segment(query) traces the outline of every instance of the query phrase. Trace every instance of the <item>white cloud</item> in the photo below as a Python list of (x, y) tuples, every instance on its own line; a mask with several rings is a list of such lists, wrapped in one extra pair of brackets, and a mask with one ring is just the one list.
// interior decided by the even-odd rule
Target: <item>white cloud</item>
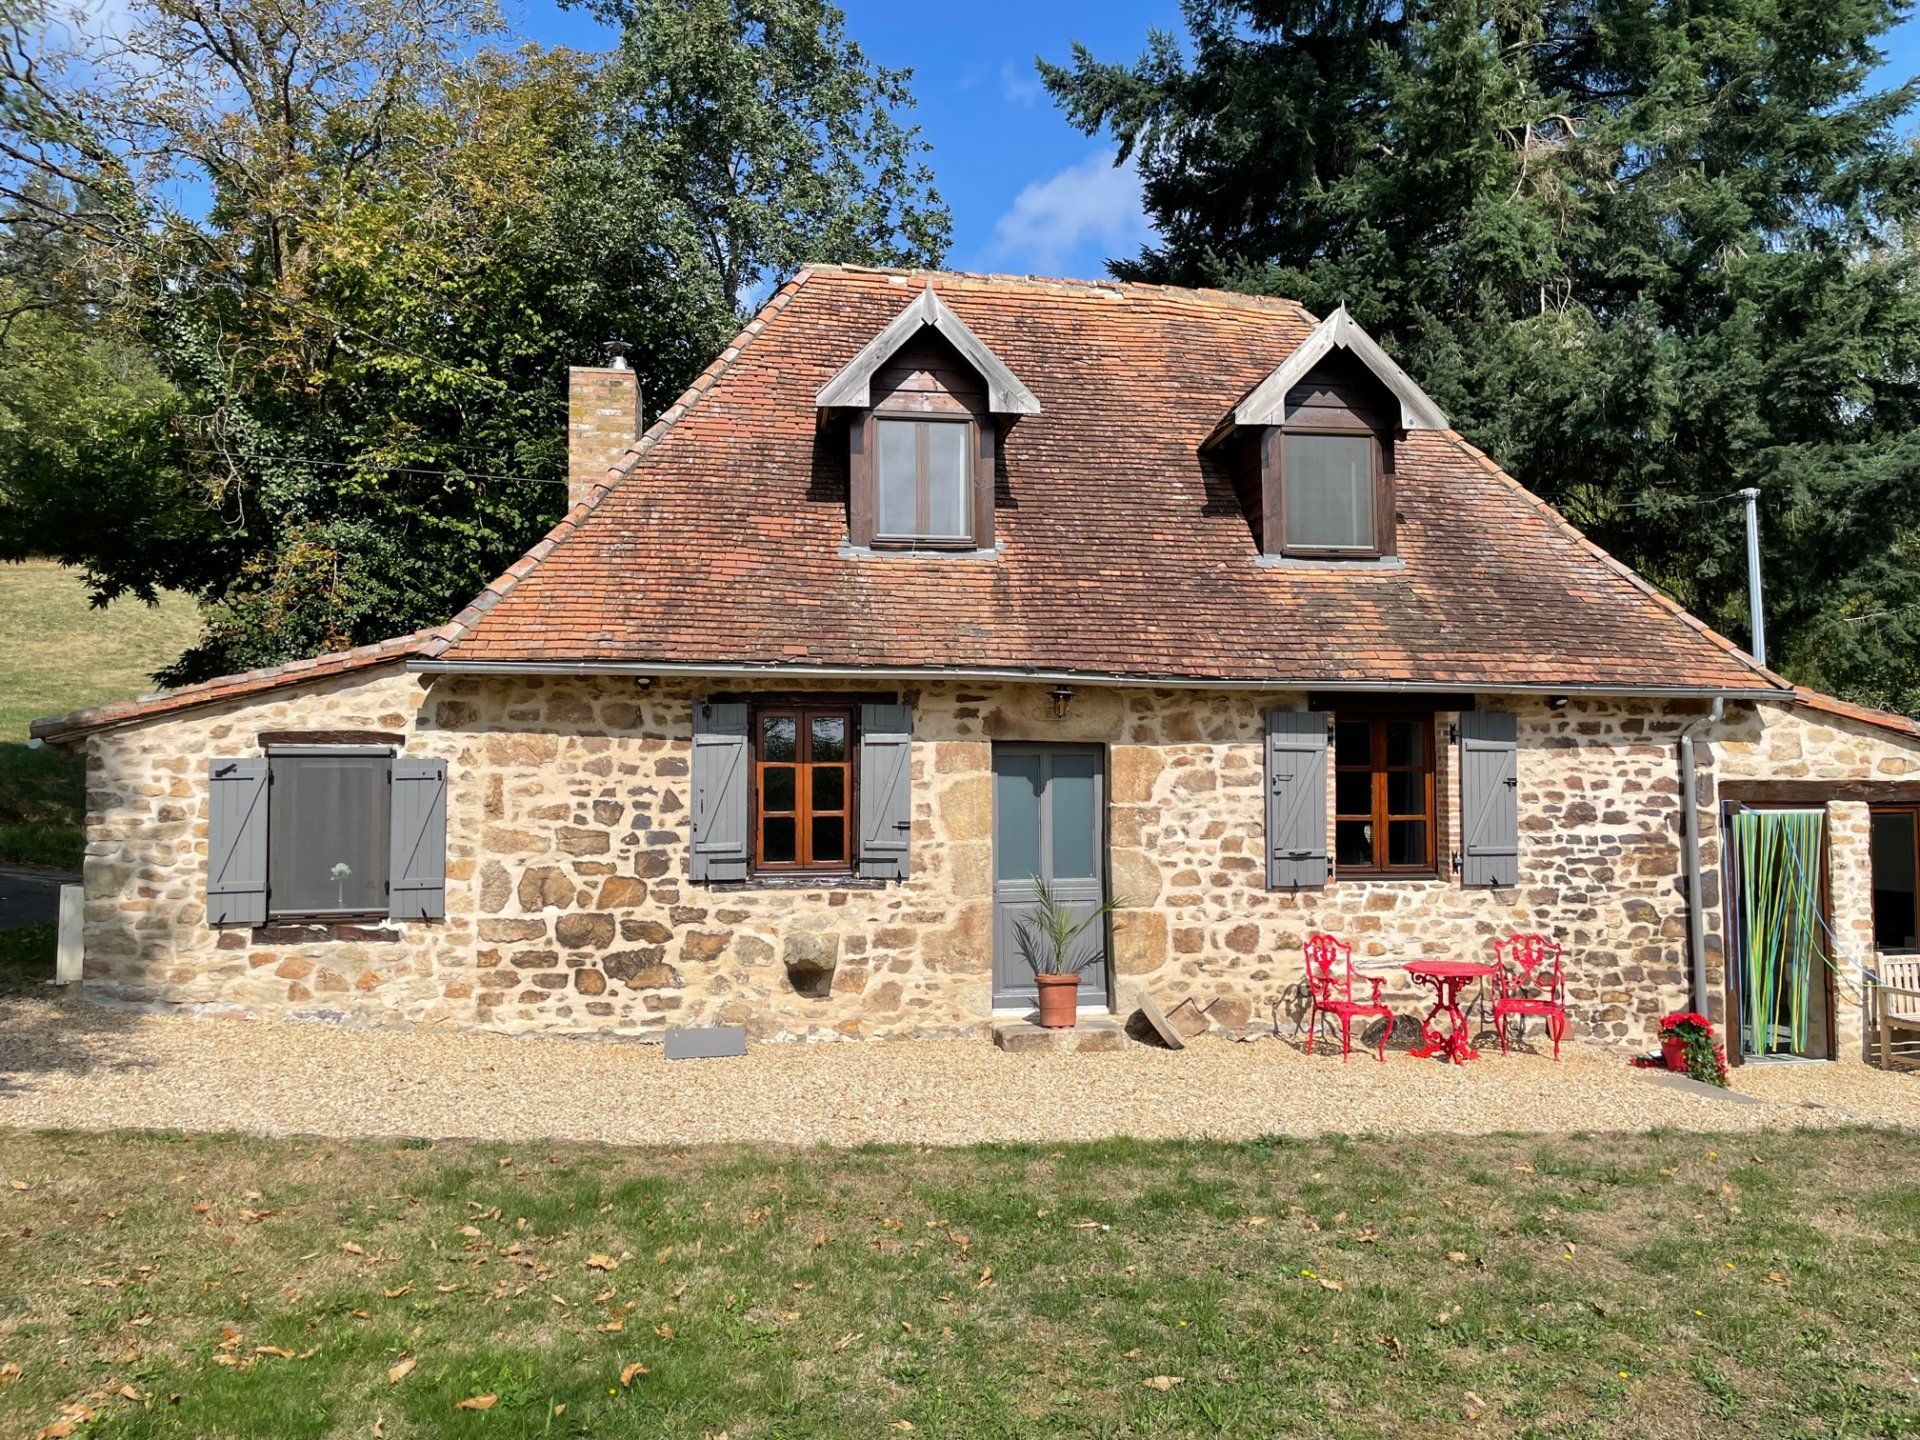
[(1143, 210), (1140, 180), (1131, 162), (1115, 167), (1111, 152), (1102, 151), (1024, 188), (996, 222), (988, 250), (995, 264), (1040, 274), (1062, 274), (1087, 246), (1100, 248), (1101, 258), (1131, 252), (1152, 235), (1152, 228)]
[(1044, 87), (1031, 66), (1021, 66), (1010, 60), (1003, 63), (1000, 70), (1000, 81), (1003, 98), (1010, 103), (1024, 107), (1033, 107), (1044, 95)]

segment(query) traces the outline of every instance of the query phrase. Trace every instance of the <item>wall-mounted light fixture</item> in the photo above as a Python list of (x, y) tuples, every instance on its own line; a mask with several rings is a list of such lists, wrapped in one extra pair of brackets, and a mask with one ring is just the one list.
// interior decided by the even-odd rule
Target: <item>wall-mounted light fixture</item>
[(1565, 710), (1570, 702), (1566, 695), (1556, 695), (1550, 697), (1548, 701), (1549, 711), (1558, 712)]
[(1052, 704), (1052, 712), (1055, 719), (1065, 719), (1074, 693), (1070, 686), (1062, 684), (1054, 687), (1049, 693)]

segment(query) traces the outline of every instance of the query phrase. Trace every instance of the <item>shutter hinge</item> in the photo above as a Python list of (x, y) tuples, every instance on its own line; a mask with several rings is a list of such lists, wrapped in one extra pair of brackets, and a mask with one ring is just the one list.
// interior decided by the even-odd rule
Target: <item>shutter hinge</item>
[(1460, 739), (1460, 732), (1457, 722), (1450, 722), (1448, 728), (1448, 739), (1450, 744), (1457, 744)]
[(1460, 850), (1453, 850), (1451, 857), (1452, 871), (1456, 874), (1461, 873), (1462, 869), (1462, 856)]

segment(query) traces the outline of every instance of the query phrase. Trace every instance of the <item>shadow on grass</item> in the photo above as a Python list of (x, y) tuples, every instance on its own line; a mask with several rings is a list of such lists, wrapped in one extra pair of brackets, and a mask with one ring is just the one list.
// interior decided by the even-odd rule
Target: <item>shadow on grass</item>
[(84, 848), (85, 769), (82, 757), (15, 743), (0, 744), (0, 864), (36, 865), (73, 870), (79, 869)]

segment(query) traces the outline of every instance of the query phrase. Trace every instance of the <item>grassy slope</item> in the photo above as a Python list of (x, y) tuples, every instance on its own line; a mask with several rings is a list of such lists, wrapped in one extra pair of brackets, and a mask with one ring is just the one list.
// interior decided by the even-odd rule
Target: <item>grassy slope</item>
[(0, 863), (78, 866), (84, 801), (82, 768), (77, 758), (25, 749), (30, 719), (152, 691), (151, 672), (176, 657), (198, 633), (198, 612), (189, 599), (170, 597), (154, 608), (126, 598), (103, 610), (91, 609), (78, 574), (48, 562), (0, 565)]
[(1576, 1436), (1909, 1435), (1920, 1423), (1914, 1336), (1920, 1335), (1920, 1135), (1857, 1132), (1734, 1138), (1667, 1136), (1092, 1145), (938, 1150), (633, 1152), (583, 1146), (0, 1134), (0, 1233), (23, 1237), (0, 1268), (0, 1362), (21, 1370), (0, 1392), (0, 1436), (30, 1436), (75, 1403), (98, 1410), (86, 1436), (565, 1435), (676, 1437), (1374, 1435)]

